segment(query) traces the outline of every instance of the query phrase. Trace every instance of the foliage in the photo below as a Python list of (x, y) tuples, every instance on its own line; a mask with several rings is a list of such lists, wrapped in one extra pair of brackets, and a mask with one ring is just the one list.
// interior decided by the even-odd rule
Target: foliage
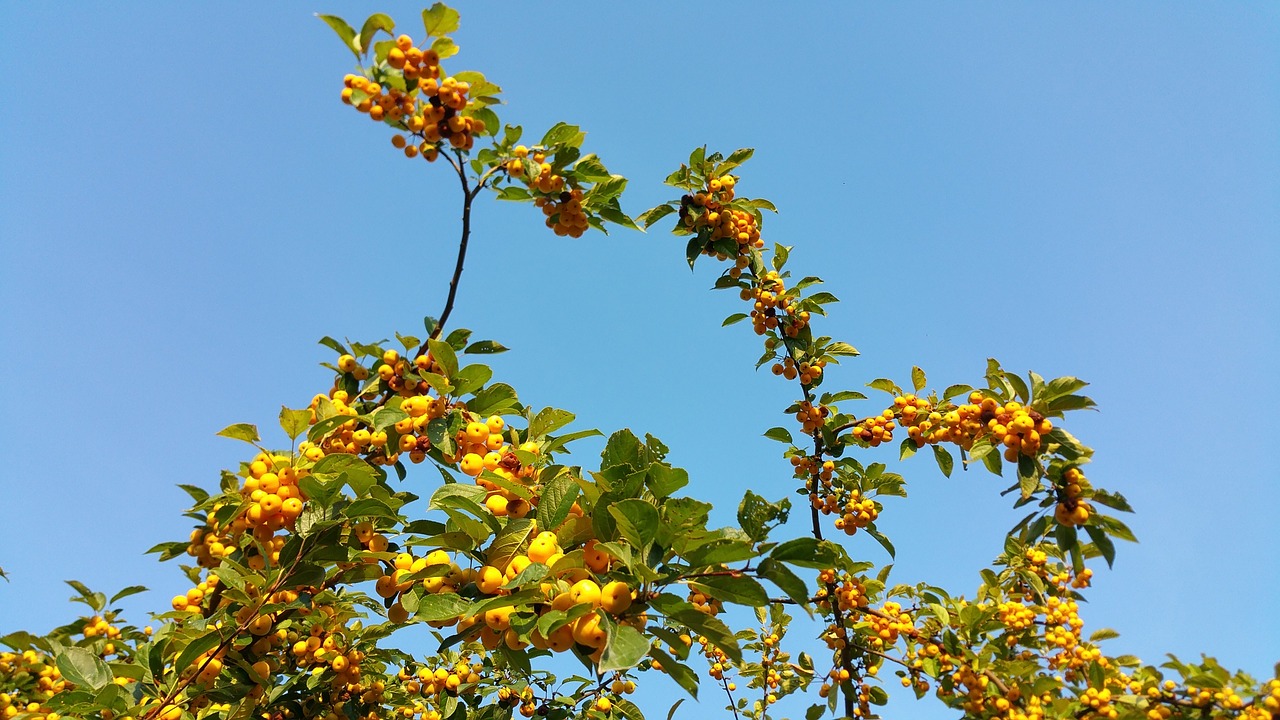
[[(805, 717), (871, 717), (888, 698), (883, 669), (919, 698), (929, 693), (966, 716), (987, 718), (1098, 717), (1272, 717), (1280, 701), (1280, 682), (1230, 673), (1210, 658), (1154, 666), (1103, 652), (1106, 628), (1086, 634), (1079, 610), (1096, 561), (1113, 562), (1117, 540), (1135, 540), (1116, 513), (1132, 512), (1124, 496), (1093, 484), (1084, 472), (1093, 452), (1065, 429), (1068, 414), (1094, 406), (1077, 378), (1013, 374), (991, 359), (980, 383), (931, 389), (924, 369), (912, 367), (905, 387), (888, 378), (865, 383), (888, 398), (877, 405), (860, 390), (839, 388), (829, 370), (858, 351), (814, 328), (837, 301), (813, 275), (795, 279), (788, 268), (791, 247), (766, 244), (761, 232), (772, 203), (738, 194), (748, 148), (725, 155), (699, 148), (665, 181), (679, 196), (631, 220), (619, 203), (627, 181), (584, 150), (585, 132), (562, 122), (525, 146), (521, 127), (499, 123), (500, 88), (476, 71), (445, 73), (443, 63), (457, 53), (458, 12), (437, 3), (422, 14), (425, 40), (416, 44), (379, 13), (356, 29), (338, 17), (322, 16), (361, 65), (344, 79), (342, 101), (393, 131), (392, 144), (408, 158), (443, 159), (460, 180), (463, 215), (457, 263), (440, 319), (425, 318), (423, 337), (397, 335), (396, 343), (320, 340), (334, 354), (332, 387), (277, 419), (286, 443), (267, 445), (255, 425), (234, 423), (219, 434), (253, 447), (212, 492), (187, 484), (195, 527), (188, 538), (153, 547), (162, 560), (188, 556), (191, 588), (142, 630), (124, 621), (116, 603), (145, 588), (130, 586), (110, 596), (70, 582), (89, 614), (41, 637), (19, 632), (0, 638), (0, 711), (7, 717), (265, 718), (498, 717), (643, 717), (629, 696), (650, 674), (665, 674), (696, 699), (708, 681), (727, 695), (729, 713), (764, 720), (788, 694), (811, 694), (816, 700)], [(689, 474), (669, 464), (664, 443), (623, 429), (610, 435), (595, 469), (560, 462), (569, 444), (599, 431), (565, 431), (575, 417), (564, 409), (528, 407), (476, 357), (506, 350), (500, 343), (446, 327), (461, 276), (474, 201), (487, 190), (500, 199), (534, 204), (556, 235), (673, 224), (691, 266), (704, 257), (726, 264), (714, 286), (735, 291), (749, 307), (724, 319), (725, 326), (748, 320), (764, 346), (757, 363), (796, 388), (786, 423), (764, 433), (781, 444), (798, 500), (744, 493), (734, 527), (709, 527), (710, 504), (681, 494)], [(1008, 480), (1012, 506), (1028, 509), (971, 597), (930, 585), (891, 585), (889, 564), (853, 557), (833, 537), (865, 532), (892, 557), (895, 545), (875, 525), (889, 498), (906, 497), (906, 478), (875, 457), (880, 446), (897, 447), (901, 464), (925, 449), (944, 474), (975, 465)], [(818, 657), (783, 649), (798, 612), (818, 619), (827, 651)], [(439, 645), (423, 657), (390, 644), (396, 630), (415, 623), (432, 627)], [(556, 655), (580, 662), (581, 674), (553, 675)]]

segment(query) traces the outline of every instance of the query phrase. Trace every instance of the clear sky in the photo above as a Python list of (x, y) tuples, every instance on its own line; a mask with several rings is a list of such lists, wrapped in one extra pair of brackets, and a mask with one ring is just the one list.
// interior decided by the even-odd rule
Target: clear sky
[[(1263, 676), (1280, 657), (1280, 522), (1268, 409), (1280, 405), (1275, 358), (1280, 347), (1280, 8), (1270, 3), (826, 3), (788, 9), (777, 3), (578, 3), (462, 5), (461, 53), (447, 68), (481, 70), (506, 90), (501, 117), (538, 133), (561, 118), (588, 129), (588, 148), (632, 181), (623, 205), (635, 213), (671, 196), (659, 181), (697, 146), (758, 148), (738, 192), (774, 199), (782, 214), (765, 222), (765, 239), (793, 245), (792, 270), (822, 275), (842, 302), (818, 328), (864, 351), (829, 379), (844, 388), (923, 366), (937, 386), (978, 380), (990, 355), (1014, 370), (1084, 377), (1101, 410), (1071, 419), (1070, 430), (1098, 451), (1089, 477), (1131, 499), (1139, 545), (1122, 545), (1114, 573), (1098, 567), (1085, 627), (1119, 629), (1112, 653), (1213, 655)], [(373, 340), (420, 329), (421, 315), (440, 311), (453, 258), (458, 199), (444, 169), (400, 158), (381, 129), (337, 100), (351, 57), (313, 11), (363, 19), (364, 3), (69, 3), (62, 6), (0, 3), (0, 59), (7, 99), (0, 107), (0, 334), (5, 348), (10, 437), (0, 488), (0, 631), (45, 630), (74, 616), (64, 578), (109, 591), (139, 581), (155, 590), (127, 602), (137, 621), (185, 586), (177, 570), (141, 552), (190, 532), (179, 482), (214, 486), (219, 469), (242, 460), (242, 445), (213, 435), (232, 421), (271, 427), (281, 404), (300, 406), (329, 383), (321, 335)], [(759, 342), (746, 326), (718, 327), (740, 304), (732, 294), (710, 292), (711, 267), (688, 273), (681, 241), (661, 231), (556, 239), (530, 206), (482, 202), (454, 322), (514, 348), (492, 363), (527, 403), (571, 409), (580, 427), (631, 428), (661, 437), (694, 478), (688, 493), (724, 503), (717, 519), (727, 524), (744, 486), (775, 498), (789, 493), (788, 467), (761, 432), (778, 423), (794, 389), (752, 370)], [(943, 478), (923, 455), (904, 465), (912, 498), (887, 504), (880, 524), (898, 543), (897, 581), (927, 580), (970, 595), (1017, 514), (982, 471)], [(419, 36), (418, 5), (384, 2), (382, 8)], [(895, 703), (895, 717), (936, 717), (936, 704)], [(854, 556), (884, 557), (867, 537), (849, 543)], [(662, 691), (641, 702), (661, 714), (674, 696)], [(429, 491), (432, 472), (410, 477)]]

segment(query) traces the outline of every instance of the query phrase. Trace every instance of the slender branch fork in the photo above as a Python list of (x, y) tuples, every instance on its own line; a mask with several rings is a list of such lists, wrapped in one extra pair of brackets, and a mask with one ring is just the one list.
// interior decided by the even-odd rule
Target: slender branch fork
[[(463, 196), (463, 205), (461, 223), (461, 234), (455, 268), (449, 284), (449, 290), (444, 308), (435, 327), (430, 335), (430, 339), (439, 339), (448, 321), (454, 307), (458, 288), (463, 270), (471, 232), (471, 211), (473, 202), (492, 177), (503, 166), (495, 165), (478, 177), (474, 188), (470, 183), (463, 158), (459, 152), (456, 160), (448, 155), (444, 155), (458, 176)], [(419, 348), (416, 356), (421, 356), (429, 350), (425, 343)]]

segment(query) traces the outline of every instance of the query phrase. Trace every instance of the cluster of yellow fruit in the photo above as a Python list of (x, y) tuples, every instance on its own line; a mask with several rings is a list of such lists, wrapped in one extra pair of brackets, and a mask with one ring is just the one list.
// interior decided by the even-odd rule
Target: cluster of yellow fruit
[(796, 421), (800, 423), (805, 433), (812, 433), (822, 426), (825, 420), (832, 413), (826, 405), (815, 405), (808, 400), (798, 403), (794, 416)]
[(499, 703), (518, 708), (521, 715), (526, 718), (531, 717), (537, 713), (539, 700), (532, 686), (527, 685), (518, 689), (505, 687), (500, 689), (497, 695)]
[(815, 603), (819, 608), (830, 610), (830, 597), (835, 596), (837, 603), (837, 607), (841, 612), (846, 614), (856, 612), (867, 605), (868, 601), (865, 587), (861, 580), (847, 573), (839, 574), (831, 567), (820, 571), (818, 577), (820, 585), (816, 592)]
[(875, 615), (868, 613), (866, 619), (875, 635), (871, 640), (871, 644), (876, 647), (884, 647), (894, 645), (901, 634), (916, 635), (916, 631), (911, 617), (908, 613), (903, 611), (899, 603), (892, 601), (886, 601)]
[(847, 682), (851, 679), (852, 675), (848, 669), (841, 667), (833, 667), (827, 674), (826, 679), (820, 687), (818, 693), (820, 698), (827, 698), (836, 685)]
[(886, 410), (886, 417), (897, 419), (907, 428), (909, 436), (918, 447), (946, 442), (951, 442), (968, 451), (979, 438), (990, 437), (993, 443), (1004, 446), (1004, 459), (1015, 462), (1021, 455), (1030, 456), (1038, 455), (1043, 437), (1053, 429), (1052, 421), (1035, 411), (1015, 401), (1002, 404), (994, 398), (986, 397), (975, 390), (969, 395), (967, 403), (951, 407), (935, 407), (927, 400), (910, 394), (896, 397), (893, 408)]
[(709, 596), (702, 592), (695, 590), (691, 590), (688, 596), (688, 601), (696, 609), (708, 615), (717, 615), (723, 611), (723, 606), (720, 600)]
[(827, 364), (827, 360), (819, 360), (813, 363), (802, 361), (797, 365), (791, 356), (783, 357), (781, 362), (774, 363), (771, 367), (771, 372), (775, 375), (781, 376), (788, 380), (794, 380), (798, 378), (803, 385), (810, 385), (822, 376), (823, 370)]
[[(425, 665), (415, 670), (403, 667), (398, 674), (404, 688), (409, 694), (432, 700), (445, 695), (456, 695), (467, 686), (473, 685), (479, 681), (484, 670), (484, 664), (478, 660), (467, 658), (461, 658), (452, 665)], [(426, 717), (435, 709), (417, 702), (413, 707), (414, 714)], [(465, 688), (469, 691), (475, 688)]]
[(174, 596), (171, 602), (172, 608), (178, 612), (189, 612), (193, 614), (202, 614), (206, 605), (206, 601), (216, 590), (219, 582), (216, 575), (210, 575), (183, 594)]
[(0, 694), (0, 717), (11, 718), (21, 713), (31, 713), (33, 719), (57, 720), (58, 716), (45, 705), (46, 701), (67, 688), (68, 684), (51, 657), (32, 650), (27, 650), (20, 653), (0, 652), (0, 686), (7, 691)]
[[(188, 555), (195, 558), (198, 566), (204, 568), (212, 568), (218, 566), (222, 558), (230, 556), (237, 548), (236, 540), (216, 527), (214, 522), (211, 518), (204, 527), (198, 527), (192, 530), (187, 551)], [(241, 525), (248, 526), (242, 520)]]
[(797, 455), (789, 458), (789, 462), (793, 465), (795, 477), (807, 480), (806, 489), (812, 493), (816, 491), (819, 485), (829, 489), (835, 468), (835, 463), (829, 460), (823, 461), (820, 457), (801, 456)]
[[(757, 278), (751, 287), (741, 289), (740, 298), (753, 303), (749, 316), (752, 322), (754, 332), (759, 336), (780, 328), (787, 337), (796, 337), (810, 322), (810, 312), (798, 308), (795, 298), (784, 295), (785, 283), (778, 272), (772, 270)], [(804, 385), (812, 384), (821, 374), (826, 361), (820, 361), (812, 365), (803, 362), (797, 373)], [(785, 363), (780, 371), (775, 364), (774, 372), (792, 379), (796, 376), (786, 372), (787, 365)], [(729, 273), (736, 277), (741, 274), (740, 268), (736, 266)], [(740, 256), (739, 263), (744, 262)], [(795, 361), (788, 360), (792, 365)]]
[(95, 615), (87, 620), (82, 631), (85, 638), (101, 637), (113, 640), (119, 638), (121, 634), (121, 630), (102, 617)]
[(441, 79), (440, 58), (434, 50), (414, 47), (412, 37), (401, 35), (395, 39), (396, 46), (388, 52), (387, 63), (395, 72), (390, 74), (403, 78), (404, 90), (389, 84), (385, 87), (363, 76), (350, 74), (344, 77), (343, 101), (378, 122), (388, 121), (399, 125), (410, 133), (408, 138), (398, 135), (393, 137), (393, 144), (411, 158), (421, 155), (430, 162), (436, 159), (442, 142), (447, 141), (454, 149), (469, 150), (473, 147), (475, 135), (486, 131), (485, 122), (477, 117), (468, 117), (461, 114), (468, 108), (470, 84), (450, 76)]
[(881, 414), (865, 418), (858, 422), (850, 431), (853, 436), (872, 447), (877, 447), (882, 444), (892, 442), (893, 438), (893, 431), (896, 426), (894, 420), (894, 411), (886, 409)]
[[(504, 646), (516, 651), (529, 645), (562, 653), (578, 645), (586, 649), (585, 653), (598, 662), (607, 635), (597, 610), (608, 613), (619, 621), (644, 624), (644, 616), (626, 616), (633, 602), (633, 592), (625, 582), (617, 580), (600, 583), (597, 574), (608, 573), (612, 558), (601, 549), (596, 539), (588, 539), (581, 548), (582, 564), (560, 562), (567, 552), (560, 545), (555, 532), (547, 530), (535, 534), (524, 548), (500, 566), (486, 565), (476, 568), (462, 568), (453, 562), (448, 552), (438, 549), (421, 558), (404, 552), (395, 557), (388, 572), (375, 581), (377, 595), (393, 601), (388, 614), (391, 621), (403, 624), (408, 618), (402, 596), (418, 584), (428, 593), (454, 593), (471, 582), (484, 595), (496, 597), (512, 593), (506, 586), (534, 563), (545, 565), (552, 571), (538, 584), (546, 600), (535, 607), (540, 616), (555, 611), (566, 612), (585, 605), (591, 610), (551, 625), (546, 635), (535, 629), (524, 642), (510, 624), (515, 606), (492, 607), (479, 615), (453, 617), (430, 622), (433, 627), (454, 627), (460, 633), (479, 626), (478, 640), (489, 650)], [(354, 529), (355, 534), (370, 550), (387, 548), (385, 537), (374, 532), (371, 525), (361, 524)]]
[[(1020, 632), (1033, 626), (1037, 615), (1036, 611), (1019, 602), (1008, 601), (1000, 603), (997, 607), (998, 614), (1002, 624), (1011, 631)], [(1016, 643), (1016, 638), (1010, 637), (1011, 644)]]
[(1053, 596), (1046, 598), (1043, 610), (1044, 618), (1044, 641), (1050, 647), (1060, 651), (1048, 657), (1049, 665), (1054, 668), (1075, 667), (1082, 664), (1081, 659), (1074, 651), (1080, 641), (1080, 635), (1084, 622), (1078, 613), (1079, 609), (1077, 600)]
[[(307, 475), (309, 470), (295, 466), (294, 459), (288, 456), (260, 453), (248, 464), (247, 471), (240, 493), (248, 500), (248, 504), (240, 518), (247, 529), (252, 529), (256, 538), (262, 542), (269, 542), (277, 530), (292, 527), (304, 508), (305, 495), (298, 486), (298, 480)], [(230, 529), (233, 535), (238, 527), (234, 522)]]
[(1087, 522), (1093, 510), (1092, 505), (1080, 499), (1084, 491), (1090, 487), (1082, 471), (1075, 466), (1064, 471), (1062, 475), (1062, 482), (1057, 489), (1059, 501), (1055, 508), (1054, 518), (1061, 525), (1072, 526), (1082, 525)]
[(1119, 716), (1118, 709), (1111, 704), (1113, 699), (1111, 690), (1106, 688), (1099, 689), (1090, 687), (1078, 698), (1082, 705), (1091, 709), (1091, 716), (1113, 720)]
[[(584, 193), (578, 187), (567, 191), (562, 191), (554, 197), (540, 196), (535, 198), (535, 205), (540, 208), (546, 217), (545, 224), (558, 236), (581, 237), (589, 227), (589, 220), (582, 204)], [(542, 167), (549, 171), (549, 166), (544, 163)]]
[(1015, 685), (1002, 693), (991, 687), (991, 679), (987, 674), (977, 671), (966, 662), (956, 667), (951, 676), (951, 689), (940, 683), (937, 692), (939, 697), (964, 697), (960, 707), (971, 716), (985, 715), (1010, 720), (1043, 720), (1045, 707), (1052, 699), (1048, 696), (1030, 696), (1022, 709), (1016, 703), (1022, 698), (1023, 690)]
[(400, 597), (418, 583), (412, 579), (405, 581), (403, 577), (422, 573), (431, 568), (443, 574), (422, 578), (420, 584), (429, 593), (443, 593), (454, 592), (469, 580), (469, 575), (455, 564), (445, 550), (434, 550), (425, 556), (415, 558), (411, 553), (401, 553), (394, 559), (390, 572), (378, 578), (375, 584), (375, 591), (380, 597), (392, 600), (393, 604), (388, 610), (388, 619), (399, 624), (407, 621), (409, 614)]
[(705, 235), (706, 242), (703, 253), (725, 261), (729, 256), (712, 249), (712, 244), (721, 239), (731, 239), (737, 243), (735, 255), (735, 269), (739, 272), (749, 265), (750, 248), (764, 248), (756, 218), (751, 213), (725, 206), (733, 200), (736, 178), (730, 174), (710, 179), (705, 190), (682, 198), (681, 215), (683, 226), (700, 235)]
[(824, 483), (823, 493), (810, 492), (810, 505), (825, 515), (837, 515), (833, 526), (851, 536), (855, 535), (859, 529), (866, 527), (878, 518), (879, 508), (874, 500), (862, 497), (858, 489), (836, 488)]
[[(726, 671), (732, 671), (736, 668), (725, 653), (703, 636), (699, 636), (697, 640), (701, 648), (701, 652), (708, 664), (708, 675), (717, 681), (726, 682)], [(681, 635), (682, 641), (689, 636)], [(736, 688), (736, 684), (729, 690)]]
[(785, 677), (795, 674), (786, 664), (786, 656), (780, 649), (780, 637), (775, 633), (770, 633), (762, 636), (761, 641), (764, 646), (760, 663), (764, 671), (763, 684), (767, 691), (761, 702), (765, 706), (771, 705), (779, 701), (775, 692), (779, 689)]
[(931, 641), (926, 641), (918, 645), (909, 645), (905, 652), (908, 674), (901, 679), (902, 687), (913, 688), (920, 693), (928, 692), (930, 679), (923, 671), (925, 658), (936, 660), (938, 667), (939, 673), (947, 673), (955, 668), (950, 655), (944, 651), (938, 643)]
[[(522, 179), (534, 196), (534, 204), (541, 209), (546, 218), (545, 223), (557, 236), (581, 237), (589, 227), (589, 220), (582, 203), (585, 196), (581, 188), (567, 186), (565, 178), (554, 171), (552, 164), (547, 162), (545, 153), (541, 148), (532, 150), (524, 145), (519, 145), (512, 149), (513, 156), (503, 166), (510, 178)], [(531, 160), (536, 167), (536, 173), (531, 175), (526, 171), (525, 162), (532, 152)]]
[[(458, 436), (457, 443), (461, 457), (459, 468), (464, 474), (475, 478), (475, 483), (486, 490), (485, 507), (497, 517), (523, 518), (537, 505), (536, 468), (522, 464), (515, 450), (537, 455), (541, 452), (537, 443), (524, 442), (518, 448), (507, 445), (502, 432), (504, 421), (499, 416), (492, 416), (483, 421), (475, 420), (468, 423)], [(487, 473), (496, 476), (499, 482), (483, 477)]]
[[(353, 692), (358, 685), (362, 674), (360, 666), (366, 655), (355, 647), (348, 647), (339, 629), (326, 627), (324, 623), (314, 624), (306, 634), (289, 631), (284, 633), (283, 640), (288, 644), (288, 653), (281, 658), (289, 661), (297, 668), (323, 671), (331, 670), (333, 674), (330, 683), (333, 687), (344, 688)], [(261, 672), (259, 676), (268, 677), (270, 672)]]
[(221, 672), (223, 667), (228, 648), (224, 645), (218, 648), (209, 650), (197, 656), (192, 662), (189, 667), (184, 670), (182, 674), (188, 677), (194, 676), (194, 682), (206, 686), (212, 684)]

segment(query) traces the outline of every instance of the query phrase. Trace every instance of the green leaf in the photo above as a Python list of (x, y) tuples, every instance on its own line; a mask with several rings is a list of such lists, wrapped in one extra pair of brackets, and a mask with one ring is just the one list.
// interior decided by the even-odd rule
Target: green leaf
[(945, 477), (950, 477), (954, 466), (954, 460), (950, 453), (947, 449), (937, 445), (933, 445), (932, 447), (935, 458), (939, 468)]
[(497, 199), (506, 201), (523, 202), (531, 200), (534, 196), (527, 189), (519, 186), (510, 185), (500, 188), (495, 188), (497, 191)]
[(440, 37), (433, 41), (431, 48), (442, 59), (454, 56), (459, 52), (459, 48), (454, 41), (446, 37)]
[(649, 463), (648, 451), (630, 429), (621, 429), (610, 436), (602, 453), (600, 466), (602, 470), (619, 467), (624, 467), (639, 470), (645, 468)]
[(883, 391), (892, 395), (897, 396), (902, 394), (901, 388), (891, 380), (884, 378), (878, 378), (866, 384), (870, 388)]
[(745, 313), (736, 313), (727, 317), (722, 323), (722, 327), (732, 325), (748, 318), (749, 316)]
[(507, 590), (517, 589), (527, 584), (541, 581), (548, 574), (549, 569), (545, 564), (537, 563), (531, 563), (523, 570), (513, 578), (500, 587)]
[(629, 625), (615, 624), (609, 635), (608, 641), (600, 662), (599, 669), (601, 673), (631, 668), (638, 664), (648, 653), (650, 646), (649, 640), (639, 631)]
[(179, 484), (176, 486), (189, 494), (197, 505), (203, 502), (209, 497), (208, 492), (197, 486), (186, 484)]
[(515, 390), (511, 386), (504, 383), (494, 383), (476, 393), (472, 399), (467, 402), (468, 409), (480, 415), (502, 414), (519, 408), (519, 404)]
[(553, 529), (560, 526), (568, 516), (573, 504), (579, 493), (580, 489), (572, 475), (565, 472), (544, 485), (537, 510), (537, 517), (539, 526), (545, 529)]
[(660, 519), (658, 509), (652, 504), (646, 501), (637, 499), (627, 499), (609, 506), (607, 510), (617, 523), (618, 532), (636, 549), (646, 548), (656, 536)]
[[(358, 59), (361, 54), (359, 46), (356, 40), (356, 31), (348, 25), (345, 20), (337, 16), (317, 14), (316, 16), (327, 24), (336, 32), (343, 42), (354, 54)], [(338, 352), (346, 352), (339, 348)]]
[(809, 593), (808, 588), (804, 581), (784, 564), (771, 557), (766, 557), (761, 561), (757, 570), (758, 575), (774, 583), (791, 599), (803, 608), (808, 609), (809, 599)]
[(763, 586), (751, 577), (740, 575), (738, 576), (711, 576), (701, 577), (690, 581), (690, 586), (710, 597), (726, 602), (753, 607), (762, 607), (768, 604), (768, 596)]
[(119, 600), (129, 596), (148, 591), (147, 587), (140, 585), (134, 585), (123, 588), (112, 596), (109, 601), (110, 604), (114, 604)]
[(437, 2), (427, 9), (423, 10), (422, 15), (425, 30), (428, 36), (439, 37), (452, 33), (458, 30), (460, 23), (460, 15), (457, 11), (441, 3)]
[(829, 541), (819, 541), (810, 537), (801, 537), (781, 543), (771, 551), (770, 557), (779, 562), (784, 562), (801, 567), (820, 569), (831, 567), (836, 567), (842, 564), (841, 554), (837, 545)]
[(585, 135), (578, 126), (562, 122), (558, 122), (549, 129), (543, 137), (539, 144), (548, 147), (563, 145), (579, 147)]
[(279, 417), (279, 421), (282, 428), (291, 441), (294, 440), (306, 431), (310, 424), (310, 410), (307, 409), (295, 410), (282, 406)]
[(790, 508), (790, 499), (784, 499), (778, 503), (771, 503), (748, 489), (744, 494), (738, 509), (737, 516), (741, 529), (752, 539), (758, 541), (764, 540), (772, 528), (771, 523), (786, 521)]
[(791, 247), (781, 245), (780, 243), (775, 243), (774, 254), (772, 264), (775, 270), (781, 270), (788, 259)]
[(650, 209), (636, 217), (636, 221), (641, 225), (646, 228), (650, 227), (659, 220), (666, 216), (676, 212), (676, 208), (668, 204), (663, 204)]
[(927, 384), (926, 374), (919, 366), (913, 366), (911, 373), (914, 390), (918, 392), (924, 389)]
[(884, 548), (891, 558), (896, 556), (895, 547), (887, 537), (878, 531), (873, 522), (863, 529)]
[(467, 611), (471, 604), (468, 600), (454, 593), (424, 594), (419, 600), (415, 616), (425, 621), (447, 621), (464, 615)]
[(1029, 403), (1031, 398), (1029, 389), (1021, 377), (1013, 373), (1005, 372), (1004, 376), (1007, 382), (1013, 387), (1015, 392), (1024, 405)]
[(575, 418), (574, 414), (564, 410), (548, 407), (537, 413), (529, 423), (528, 438), (533, 439), (540, 438), (572, 422)]
[(1112, 567), (1114, 562), (1116, 550), (1114, 544), (1111, 539), (1101, 527), (1097, 527), (1093, 525), (1085, 525), (1084, 528), (1100, 554), (1108, 564), (1108, 567)]
[(394, 32), (394, 21), (387, 15), (380, 13), (375, 13), (367, 18), (362, 27), (359, 38), (359, 48), (363, 51), (367, 51), (370, 47), (370, 41), (379, 29), (391, 34)]
[(597, 212), (601, 218), (625, 228), (635, 230), (640, 230), (636, 223), (617, 206), (618, 201), (615, 199), (609, 203), (599, 208)]
[(112, 673), (106, 662), (85, 648), (71, 646), (65, 648), (57, 654), (55, 661), (56, 665), (64, 678), (78, 686), (99, 690), (112, 682)]
[(592, 153), (581, 157), (573, 167), (572, 172), (579, 180), (590, 182), (597, 182), (609, 179), (611, 175), (602, 162), (596, 155)]
[(188, 669), (199, 656), (219, 646), (222, 640), (219, 630), (215, 628), (188, 643), (179, 655), (174, 667), (180, 670)]
[(361, 457), (343, 453), (335, 453), (324, 457), (313, 466), (311, 474), (337, 478), (342, 475), (344, 480), (358, 496), (366, 495), (369, 490), (378, 480), (378, 471)]
[(794, 444), (794, 440), (789, 430), (782, 427), (775, 427), (768, 430), (764, 433), (764, 437), (788, 444)]
[(458, 371), (458, 361), (454, 349), (445, 341), (434, 339), (428, 339), (427, 343), (431, 356), (440, 367), (444, 376), (451, 381), (455, 378)]
[[(670, 677), (696, 700), (700, 682), (697, 673), (656, 646), (648, 650), (650, 656), (657, 660), (661, 665), (662, 671)], [(671, 720), (672, 714), (683, 698), (681, 698), (672, 708), (667, 720)]]
[(758, 555), (754, 546), (751, 542), (729, 538), (722, 538), (708, 542), (703, 542), (681, 553), (682, 557), (693, 567), (704, 567), (752, 559)]
[(823, 404), (829, 404), (838, 403), (847, 400), (862, 400), (867, 399), (866, 395), (858, 391), (847, 390), (824, 395)]
[(754, 152), (754, 148), (740, 148), (729, 155), (724, 162), (725, 165), (736, 167), (745, 162), (753, 156)]
[(689, 603), (670, 594), (663, 594), (650, 601), (650, 605), (667, 617), (688, 627), (695, 632), (708, 638), (710, 642), (721, 650), (734, 662), (742, 662), (742, 652), (736, 638), (725, 623), (718, 618), (699, 611)]
[(466, 354), (494, 354), (508, 351), (508, 348), (493, 340), (482, 340), (470, 344), (463, 352)]
[(480, 364), (473, 364), (462, 368), (457, 372), (456, 383), (453, 393), (459, 396), (466, 395), (479, 390), (492, 378), (493, 372), (488, 366)]
[(910, 438), (904, 438), (900, 445), (900, 461), (905, 460), (917, 453), (917, 447), (914, 440)]
[(252, 444), (256, 443), (260, 440), (256, 426), (248, 423), (238, 423), (227, 426), (216, 434), (220, 436), (243, 441)]
[(1018, 457), (1017, 470), (1022, 499), (1031, 498), (1040, 487), (1040, 477), (1039, 468), (1032, 458), (1023, 455)]
[(393, 519), (397, 517), (396, 512), (386, 503), (379, 499), (370, 497), (357, 500), (344, 508), (342, 514), (347, 518), (377, 517)]
[(505, 568), (511, 558), (517, 555), (533, 531), (534, 525), (532, 519), (511, 519), (494, 539), (486, 554), (486, 563), (498, 568)]
[(649, 488), (658, 499), (669, 498), (674, 492), (686, 486), (689, 482), (688, 472), (680, 468), (671, 468), (658, 463), (649, 466), (646, 483)]
[(1124, 512), (1134, 512), (1127, 500), (1123, 495), (1095, 488), (1092, 493), (1092, 500), (1098, 504), (1117, 510)]

